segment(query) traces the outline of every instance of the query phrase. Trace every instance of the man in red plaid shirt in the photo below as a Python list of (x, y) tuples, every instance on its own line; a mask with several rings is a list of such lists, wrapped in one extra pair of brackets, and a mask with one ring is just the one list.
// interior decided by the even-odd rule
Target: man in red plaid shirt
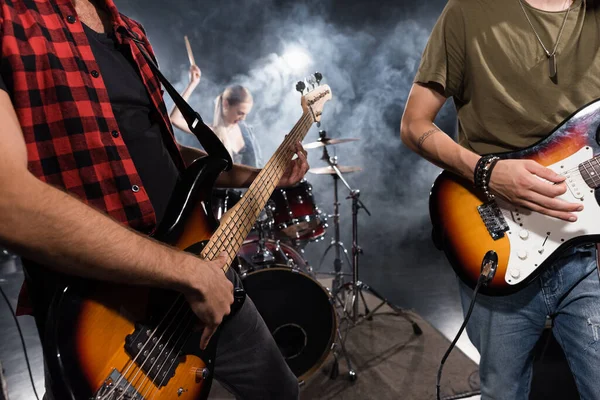
[[(151, 49), (141, 25), (119, 13), (111, 0), (0, 0), (0, 35), (2, 44), (0, 68), (0, 205), (0, 243), (23, 256), (28, 287), (39, 329), (43, 334), (48, 301), (55, 289), (55, 279), (62, 274), (94, 279), (159, 287), (182, 292), (205, 327), (201, 345), (205, 346), (233, 302), (232, 285), (221, 270), (227, 259), (223, 256), (209, 262), (160, 244), (146, 237), (163, 217), (170, 194), (185, 163), (178, 150), (162, 97), (160, 85), (130, 35), (140, 37), (151, 55)], [(242, 308), (222, 330), (217, 356), (216, 377), (239, 398), (288, 399), (298, 397), (298, 385), (251, 300), (247, 299)], [(249, 186), (259, 170), (237, 165), (229, 172), (221, 174), (217, 185), (227, 187)], [(298, 182), (308, 169), (305, 153), (298, 147), (298, 156), (279, 183), (284, 186)], [(68, 398), (58, 388), (51, 364), (46, 381), (47, 398)], [(192, 159), (202, 154), (186, 148), (187, 158)]]

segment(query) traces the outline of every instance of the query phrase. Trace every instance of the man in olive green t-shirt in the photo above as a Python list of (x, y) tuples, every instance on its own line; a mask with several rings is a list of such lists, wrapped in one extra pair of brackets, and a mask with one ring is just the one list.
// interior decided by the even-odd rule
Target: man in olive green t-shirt
[[(411, 149), (438, 166), (473, 181), (473, 172), (481, 154), (521, 149), (539, 141), (576, 110), (600, 96), (600, 0), (449, 0), (430, 37), (406, 105), (401, 127), (401, 139)], [(564, 350), (575, 378), (582, 399), (600, 399), (600, 283), (596, 272), (595, 249), (588, 245), (570, 250), (526, 288), (512, 295), (499, 297), (480, 296), (467, 329), (470, 338), (481, 354), (480, 372), (482, 399), (528, 399), (532, 373), (532, 351), (544, 328), (547, 314), (553, 318), (555, 335)], [(531, 160), (501, 160), (494, 167), (489, 186), (494, 193), (515, 204), (567, 221), (575, 221), (582, 206), (556, 198), (567, 190), (563, 177)], [(452, 97), (456, 106), (458, 119), (458, 144), (433, 124), (434, 119), (448, 97)], [(472, 291), (460, 282), (463, 309), (469, 304)]]

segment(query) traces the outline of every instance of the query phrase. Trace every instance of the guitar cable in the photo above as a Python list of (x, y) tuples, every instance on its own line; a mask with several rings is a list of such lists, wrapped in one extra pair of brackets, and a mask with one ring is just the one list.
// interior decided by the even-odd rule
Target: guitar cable
[(23, 349), (31, 384), (36, 398), (38, 400), (40, 399), (36, 389), (30, 362), (23, 333), (22, 332), (20, 324), (16, 316), (16, 314), (10, 302), (1, 285), (0, 286), (0, 291), (5, 301), (16, 324), (19, 334)]
[[(473, 296), (468, 310), (463, 323), (460, 328), (457, 334), (442, 358), (439, 369), (438, 370), (436, 382), (436, 396), (437, 400), (441, 400), (440, 393), (442, 371), (445, 363), (451, 352), (454, 348), (458, 340), (462, 334), (470, 318), (479, 291), (482, 286), (486, 286), (494, 277), (497, 269), (498, 261), (498, 257), (496, 251), (490, 250), (485, 255), (482, 262), (480, 275), (475, 288), (473, 292)], [(460, 397), (451, 397), (449, 398), (444, 398), (443, 400), (456, 399)], [(468, 396), (471, 396), (478, 393), (469, 393)]]

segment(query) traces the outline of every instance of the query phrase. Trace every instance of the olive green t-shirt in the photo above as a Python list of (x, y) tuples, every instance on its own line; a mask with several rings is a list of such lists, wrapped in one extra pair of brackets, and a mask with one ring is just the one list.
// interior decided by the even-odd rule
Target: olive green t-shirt
[[(579, 108), (600, 97), (600, 0), (574, 0), (557, 51), (557, 82), (550, 80), (548, 58), (527, 20), (518, 0), (449, 0), (434, 28), (426, 47), (415, 79), (416, 83), (436, 83), (442, 86), (445, 97), (453, 97), (458, 114), (458, 143), (480, 154), (513, 150), (526, 147), (546, 136), (560, 123)], [(551, 52), (554, 48), (559, 30), (566, 12), (547, 12), (534, 8), (523, 0), (524, 7), (546, 48)]]

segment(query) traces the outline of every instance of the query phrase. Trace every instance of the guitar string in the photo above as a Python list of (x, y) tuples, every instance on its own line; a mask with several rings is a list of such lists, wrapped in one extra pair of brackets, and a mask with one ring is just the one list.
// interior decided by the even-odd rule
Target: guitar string
[[(150, 371), (154, 368), (162, 355), (167, 348), (169, 343), (173, 336), (178, 330), (185, 319), (188, 315), (191, 310), (190, 308), (183, 306), (183, 316), (177, 319), (179, 322), (163, 346), (160, 352), (147, 370)], [(132, 379), (128, 379), (129, 383), (136, 391), (140, 392), (138, 388), (136, 383), (135, 383), (139, 373), (143, 372), (141, 378), (143, 383), (148, 378), (148, 374), (143, 371), (143, 367), (146, 362), (151, 357), (147, 357), (145, 361), (139, 367)], [(160, 344), (162, 340), (162, 334), (161, 337), (157, 342), (154, 347), (149, 354), (150, 356), (155, 349), (157, 347), (155, 346)], [(163, 335), (168, 332), (168, 326), (163, 333)], [(163, 372), (160, 371), (156, 373)]]
[[(299, 122), (300, 126), (295, 126), (290, 135), (286, 135), (286, 138), (280, 146), (280, 149), (288, 150), (289, 142), (296, 139), (296, 132), (301, 130), (296, 128), (306, 128), (306, 121), (301, 121), (310, 114), (305, 113)], [(282, 159), (287, 151), (282, 151), (277, 153), (276, 157), (271, 158), (265, 167), (268, 172), (272, 171), (272, 164), (276, 164), (276, 168), (280, 166)], [(215, 257), (217, 253), (217, 249), (221, 246), (217, 246), (209, 244), (212, 247), (206, 252), (210, 256)], [(250, 201), (246, 200), (240, 208), (238, 208), (239, 212), (243, 212), (246, 213), (251, 203)], [(221, 236), (226, 229), (224, 227), (221, 231), (216, 239), (217, 245), (219, 240), (222, 240)], [(262, 194), (262, 190), (256, 190), (255, 187), (250, 189), (249, 191), (253, 192), (257, 191), (257, 194)], [(309, 126), (313, 124), (311, 120)], [(226, 228), (232, 229), (228, 225)], [(258, 186), (262, 189), (263, 185)]]
[[(303, 121), (311, 114), (305, 113), (297, 125), (281, 144), (275, 157), (271, 158), (265, 167), (266, 174), (260, 175), (251, 186), (249, 190), (252, 196), (254, 193), (264, 201), (264, 192), (266, 188), (263, 180), (272, 181), (274, 176), (278, 173), (277, 169), (281, 168), (282, 164), (290, 161), (294, 150), (289, 146), (291, 141), (296, 141), (302, 135), (307, 134), (301, 132), (312, 125), (313, 120)], [(209, 257), (214, 257), (218, 254), (218, 249), (222, 248), (223, 244), (223, 240), (222, 235), (228, 231), (232, 230), (231, 222), (236, 213), (234, 212), (231, 219), (228, 221), (227, 226), (219, 227), (219, 231), (215, 241), (209, 244), (206, 252)], [(254, 207), (253, 199), (247, 197), (241, 207), (237, 208), (237, 212), (247, 214), (249, 208)], [(261, 209), (253, 210), (252, 214), (260, 213)], [(233, 254), (229, 256), (233, 259)]]
[[(291, 156), (293, 153), (293, 149), (289, 148), (286, 148), (289, 143), (293, 138), (295, 139), (296, 134), (302, 130), (297, 128), (306, 128), (306, 121), (301, 121), (311, 115), (305, 112), (300, 120), (289, 135), (287, 135), (280, 147), (283, 151), (275, 156), (277, 157), (272, 157), (268, 164), (272, 162), (276, 164), (276, 168), (281, 166), (282, 157), (284, 157), (286, 153), (289, 153), (287, 161), (291, 161)], [(115, 386), (107, 395), (107, 396), (113, 393), (116, 388), (125, 375), (136, 361), (142, 351), (153, 337), (155, 333), (160, 325), (165, 319), (168, 316), (169, 312), (168, 312), (162, 319), (159, 324), (154, 330), (136, 357), (132, 361), (128, 362), (129, 365), (126, 370), (124, 374), (123, 373), (115, 385)], [(181, 297), (181, 294), (176, 299), (171, 306), (171, 310), (176, 303)], [(267, 172), (265, 179), (273, 180), (273, 176), (269, 176)], [(308, 126), (309, 128), (312, 125), (313, 121), (309, 121)], [(256, 191), (262, 194), (260, 189)], [(250, 206), (246, 206), (243, 210), (245, 210)], [(213, 251), (213, 257), (217, 254)], [(128, 386), (132, 385), (129, 382)], [(249, 201), (248, 204), (252, 204)], [(304, 135), (307, 133), (305, 131)]]
[[(177, 345), (185, 333), (183, 330), (179, 336), (174, 347), (173, 346), (167, 357), (157, 372), (158, 376), (161, 376), (166, 363), (171, 357), (171, 356), (177, 347)], [(160, 386), (164, 380), (168, 377), (166, 375), (162, 378), (161, 383), (157, 386), (153, 386), (154, 381), (153, 379), (151, 383), (150, 388), (145, 390), (143, 396), (145, 397), (149, 389), (160, 390)], [(191, 332), (189, 332), (187, 337), (182, 344), (178, 350), (177, 348), (177, 354), (179, 352), (191, 334)], [(244, 219), (250, 220), (251, 215), (245, 214), (247, 215), (243, 215)], [(172, 360), (167, 371), (171, 369), (175, 361), (176, 360)], [(141, 386), (145, 386), (149, 379), (147, 377)], [(193, 315), (190, 315), (190, 321), (185, 325), (189, 326), (189, 322), (193, 321)], [(171, 342), (172, 337), (168, 340)], [(152, 398), (157, 394), (155, 393)]]
[[(590, 160), (589, 159), (589, 164), (595, 173), (593, 176), (594, 176), (594, 180), (598, 179), (600, 182), (600, 177), (597, 175), (599, 175), (595, 167), (594, 167), (592, 162), (595, 161), (597, 166), (600, 167), (600, 161), (597, 157)], [(595, 184), (596, 184), (595, 180), (594, 183)]]
[[(247, 211), (241, 215), (239, 213), (232, 218), (234, 221), (236, 216), (239, 223), (240, 219), (245, 222), (251, 221), (252, 217), (252, 213), (248, 213), (248, 208), (252, 207), (255, 212), (261, 207), (257, 207), (250, 202), (247, 207), (241, 209), (241, 211)], [(265, 186), (263, 186), (257, 194), (260, 197), (264, 197), (264, 193), (261, 192), (265, 191), (261, 189)], [(161, 374), (162, 370), (164, 367), (164, 361), (163, 364), (159, 370), (159, 377)], [(239, 239), (242, 239), (239, 229), (236, 234), (240, 236)], [(228, 248), (234, 244), (231, 242), (225, 247)], [(169, 367), (169, 371), (174, 362), (172, 361)], [(274, 178), (269, 175), (268, 179), (272, 180)], [(170, 353), (166, 360), (167, 360), (171, 357)], [(171, 354), (175, 349), (174, 347), (171, 351)], [(143, 393), (146, 394), (147, 390)], [(166, 376), (162, 379), (166, 379)], [(161, 386), (159, 384), (158, 388)]]
[[(237, 209), (228, 222), (220, 236), (214, 243), (208, 254), (212, 256), (216, 255), (219, 251), (228, 251), (231, 259), (234, 259), (239, 246), (244, 240), (263, 208), (254, 202), (249, 201), (247, 204)], [(245, 225), (244, 227), (245, 233), (238, 229), (236, 234), (225, 243), (222, 236), (224, 232), (230, 231), (232, 229), (232, 225), (239, 225), (237, 224)], [(267, 203), (268, 198), (262, 189), (256, 193), (258, 200)], [(239, 213), (245, 214), (241, 219)], [(266, 177), (270, 180), (274, 179), (271, 177)]]
[(132, 359), (127, 362), (125, 367), (123, 367), (126, 371), (120, 370), (120, 376), (114, 384), (113, 388), (106, 394), (103, 397), (104, 400), (108, 399), (114, 392), (126, 375), (131, 368), (136, 362), (138, 358), (147, 345), (151, 340), (154, 336), (159, 328), (163, 323), (169, 314), (171, 310), (175, 307), (178, 299), (171, 304), (169, 310), (165, 314), (161, 320), (154, 329), (148, 339), (141, 348), (139, 353)]
[[(178, 351), (178, 352), (181, 351), (189, 339), (193, 332), (193, 330), (189, 329), (191, 330), (187, 331), (187, 335), (185, 335), (185, 331), (184, 330), (178, 339), (175, 346), (176, 348), (178, 344), (182, 337), (184, 339), (179, 346)], [(151, 395), (153, 391), (158, 390), (159, 392), (153, 394), (151, 399), (152, 399), (160, 392), (160, 387), (163, 383), (165, 378), (164, 376), (158, 386), (154, 387), (150, 393)], [(169, 367), (169, 369), (173, 367), (173, 361)], [(191, 320), (193, 321), (193, 316)]]
[[(596, 180), (599, 179), (598, 176), (596, 169), (590, 164), (592, 163), (585, 161), (587, 162), (585, 162), (581, 164), (590, 178), (592, 179), (592, 183), (595, 184), (596, 184)], [(592, 169), (593, 173), (590, 173), (589, 169), (588, 168), (588, 164), (591, 169)]]
[[(275, 167), (281, 168), (282, 164), (287, 162), (291, 160), (291, 156), (293, 153), (293, 149), (288, 148), (279, 153), (279, 157), (275, 158), (274, 163), (276, 164)], [(260, 190), (253, 190), (253, 194), (255, 194), (260, 197), (262, 201), (268, 201), (268, 199), (264, 192), (267, 191), (267, 185), (262, 184), (263, 182), (261, 181), (259, 186)], [(255, 207), (254, 203), (247, 199), (245, 203), (238, 209), (238, 212), (246, 213), (244, 214), (248, 215), (249, 207)], [(270, 174), (266, 174), (263, 180), (273, 181), (276, 176), (280, 173), (274, 168), (269, 170)], [(222, 246), (222, 238), (219, 238), (220, 241), (216, 242), (217, 246), (212, 248), (209, 254), (216, 255), (217, 249)], [(251, 215), (255, 221), (255, 214), (259, 214), (263, 207), (256, 207), (256, 209), (253, 209)], [(288, 143), (284, 140), (284, 144), (289, 144), (289, 141), (295, 140), (297, 135), (291, 134), (286, 138)], [(297, 128), (306, 128), (306, 126), (301, 126)], [(225, 228), (231, 229), (231, 226), (227, 226)], [(249, 220), (253, 225), (254, 221), (250, 221)], [(269, 194), (272, 190), (268, 190)], [(222, 230), (226, 231), (229, 229), (224, 229)], [(229, 225), (231, 225), (232, 222), (229, 222)], [(306, 125), (305, 123), (301, 125)], [(221, 246), (217, 245), (221, 244)]]
[[(191, 323), (188, 327), (187, 336), (184, 330), (177, 340), (175, 344), (174, 348), (178, 346), (180, 339), (184, 338), (179, 347), (177, 351), (177, 355), (181, 351), (189, 339), (193, 332), (192, 325)], [(153, 399), (156, 395), (160, 393), (160, 387), (163, 383), (166, 378), (166, 376), (161, 379), (160, 383), (156, 386), (150, 385), (150, 395), (152, 395), (151, 399)], [(169, 370), (172, 368), (175, 361), (172, 361), (168, 369)], [(193, 322), (194, 318), (193, 319), (193, 315), (189, 322)], [(152, 394), (154, 391), (158, 391), (156, 393)]]
[[(174, 344), (162, 363), (156, 375), (159, 379), (165, 365), (173, 355), (174, 351), (185, 332), (193, 332), (193, 312), (191, 308), (187, 311), (191, 314), (192, 318), (188, 318), (188, 320), (183, 328), (181, 329), (178, 337)], [(149, 390), (151, 395), (155, 388), (159, 390), (165, 379), (167, 379), (168, 375), (164, 375), (158, 385), (156, 385), (156, 379), (152, 379), (146, 374), (138, 390), (138, 394), (143, 390), (142, 398), (145, 400)], [(167, 371), (168, 372), (179, 358), (179, 353), (181, 349), (180, 347), (175, 354), (175, 358), (171, 362)], [(177, 331), (174, 331), (168, 340), (168, 343), (172, 341), (173, 337)], [(150, 385), (145, 389), (144, 388), (149, 381)], [(154, 364), (150, 370), (152, 370), (155, 366)], [(183, 344), (187, 343), (186, 339)]]
[[(239, 220), (241, 216), (243, 220), (248, 220), (252, 219), (252, 215), (246, 212), (245, 214), (241, 215), (237, 214), (238, 220)], [(264, 186), (261, 186), (261, 189), (258, 194), (261, 194), (263, 198), (264, 196), (264, 190)], [(164, 365), (164, 361), (163, 364), (159, 369), (158, 374), (160, 377), (162, 370), (163, 372)], [(170, 353), (166, 359), (167, 360), (170, 358), (172, 353), (175, 349), (175, 347), (173, 347)], [(173, 360), (167, 371), (171, 368), (174, 362)], [(269, 176), (268, 179), (273, 180), (274, 178), (273, 176)], [(233, 244), (230, 241), (230, 244), (226, 247), (228, 247)], [(187, 340), (187, 338), (182, 345), (183, 346)], [(166, 375), (163, 379), (163, 380), (166, 379)], [(280, 162), (282, 160), (281, 156), (280, 158)], [(249, 206), (245, 208), (247, 212), (247, 209)], [(285, 154), (283, 154), (283, 157), (285, 157)], [(176, 350), (179, 352), (180, 350), (181, 349)], [(240, 238), (241, 240), (241, 236), (240, 234)], [(191, 333), (187, 335), (189, 336)], [(179, 342), (179, 338), (177, 342)], [(158, 389), (160, 386), (159, 384)], [(286, 152), (281, 152), (284, 153)], [(259, 207), (254, 207), (257, 208)], [(145, 393), (147, 392), (146, 390)]]
[[(127, 390), (131, 387), (133, 382), (139, 373), (143, 371), (143, 368), (149, 358), (148, 356), (138, 367), (135, 371), (135, 374), (131, 380), (131, 377), (127, 377), (127, 374), (131, 368), (131, 366), (121, 375), (126, 379), (127, 383), (123, 391), (123, 394), (118, 397), (117, 400), (121, 399), (126, 393)], [(177, 316), (182, 309), (183, 309), (185, 313), (185, 300), (179, 307), (177, 312), (172, 316), (171, 321), (167, 327), (163, 329), (158, 340), (154, 344), (148, 354), (149, 356), (153, 352), (160, 343), (165, 333), (172, 324), (177, 320)], [(143, 353), (145, 346), (153, 339), (148, 339), (145, 344), (141, 347), (139, 352), (134, 359), (134, 363), (139, 356)]]

